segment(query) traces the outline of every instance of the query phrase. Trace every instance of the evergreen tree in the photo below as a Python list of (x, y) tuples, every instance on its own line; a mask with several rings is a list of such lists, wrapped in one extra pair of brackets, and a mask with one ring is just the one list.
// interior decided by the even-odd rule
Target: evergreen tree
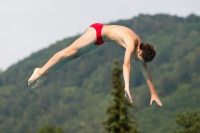
[(125, 97), (124, 87), (122, 84), (121, 78), (122, 76), (122, 70), (119, 66), (119, 61), (117, 60), (115, 61), (114, 62), (114, 66), (112, 70), (112, 76), (111, 80), (113, 89), (111, 93), (112, 97), (112, 102), (110, 106), (108, 107), (106, 112), (109, 116), (109, 118), (104, 122), (102, 124), (105, 129), (108, 133), (140, 133), (140, 132), (137, 126), (134, 115), (132, 114), (132, 110), (130, 113), (130, 109), (132, 109), (136, 108), (136, 106), (129, 102)]
[(183, 127), (185, 128), (179, 131), (172, 131), (168, 133), (200, 133), (200, 110), (194, 111), (188, 111), (190, 110), (186, 111), (180, 114), (177, 114), (175, 117), (177, 123)]

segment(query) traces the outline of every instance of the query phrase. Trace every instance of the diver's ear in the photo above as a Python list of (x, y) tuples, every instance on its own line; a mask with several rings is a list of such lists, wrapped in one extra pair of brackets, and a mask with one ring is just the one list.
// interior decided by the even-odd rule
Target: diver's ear
[(137, 51), (139, 56), (140, 55), (142, 54), (142, 50), (138, 49)]

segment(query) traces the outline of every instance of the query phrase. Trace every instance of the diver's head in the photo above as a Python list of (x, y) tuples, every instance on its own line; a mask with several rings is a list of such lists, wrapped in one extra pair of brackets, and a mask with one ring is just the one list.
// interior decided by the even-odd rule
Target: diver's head
[(143, 43), (139, 44), (137, 48), (136, 55), (138, 59), (139, 60), (145, 63), (149, 62), (153, 60), (156, 54), (156, 52), (155, 48), (151, 45), (147, 43)]

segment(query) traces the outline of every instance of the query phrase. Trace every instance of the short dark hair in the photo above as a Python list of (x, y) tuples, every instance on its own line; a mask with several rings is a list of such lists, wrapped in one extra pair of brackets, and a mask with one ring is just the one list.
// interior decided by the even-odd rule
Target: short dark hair
[(141, 55), (145, 63), (149, 62), (153, 60), (156, 54), (156, 52), (155, 48), (151, 45), (147, 43), (142, 43), (139, 45), (139, 49), (142, 51), (142, 55)]

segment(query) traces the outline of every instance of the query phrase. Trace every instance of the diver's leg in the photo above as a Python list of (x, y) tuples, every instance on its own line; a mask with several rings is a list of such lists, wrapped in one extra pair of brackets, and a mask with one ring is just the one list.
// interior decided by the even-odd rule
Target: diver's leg
[(62, 49), (60, 52), (58, 52), (51, 58), (50, 59), (43, 67), (39, 68), (35, 68), (34, 72), (28, 81), (28, 85), (29, 85), (39, 78), (41, 77), (39, 76), (45, 75), (43, 76), (48, 76), (51, 72), (50, 70), (56, 65), (57, 68), (59, 66), (57, 65), (55, 64), (59, 64), (60, 66), (60, 62), (64, 62), (62, 61), (66, 58), (70, 58), (73, 54), (76, 54), (76, 50), (75, 49), (71, 49), (70, 46), (66, 48), (65, 47), (65, 51), (67, 51), (67, 54), (64, 54)]
[(56, 53), (42, 68), (36, 68), (34, 71), (34, 72), (28, 81), (29, 86), (30, 85), (43, 75), (44, 76), (49, 76), (50, 73), (50, 75), (61, 67), (66, 63), (76, 58), (81, 55), (90, 51), (96, 48), (96, 46), (91, 43), (94, 43), (96, 40), (96, 31), (92, 28), (90, 26), (86, 32), (75, 41), (68, 47)]
[(68, 62), (77, 58), (82, 55), (82, 54), (87, 53), (97, 48), (99, 46), (95, 45), (89, 45), (84, 48), (78, 51), (75, 56), (65, 58), (65, 59), (60, 61), (60, 62), (57, 63), (48, 70), (44, 74), (40, 76), (38, 80), (35, 82), (31, 88), (32, 89), (37, 87), (42, 83), (55, 72), (63, 66)]

